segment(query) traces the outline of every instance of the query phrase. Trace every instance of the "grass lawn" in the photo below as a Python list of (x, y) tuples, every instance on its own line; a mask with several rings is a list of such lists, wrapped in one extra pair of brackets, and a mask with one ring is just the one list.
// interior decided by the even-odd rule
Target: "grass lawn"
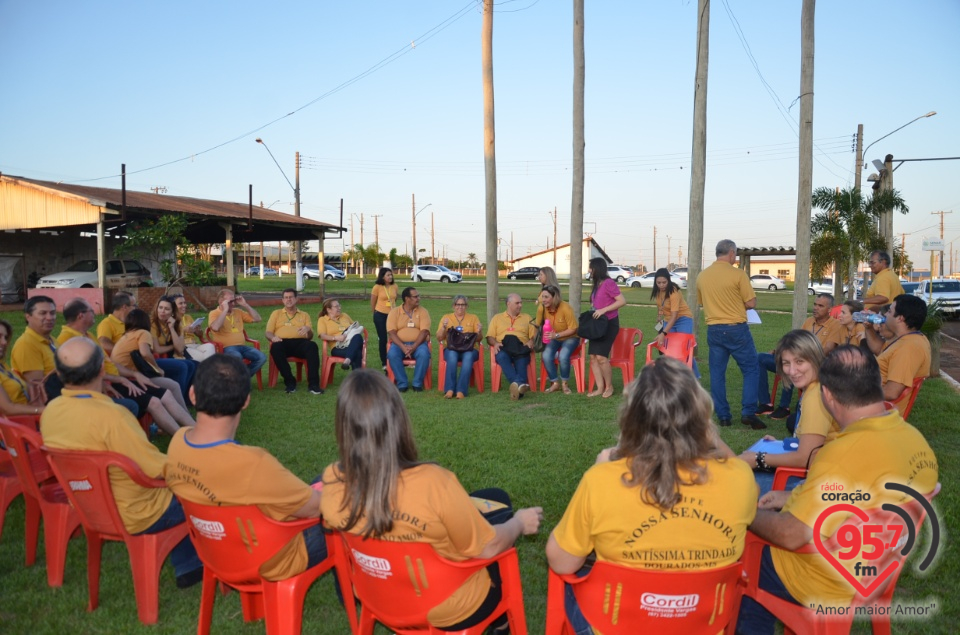
[[(543, 633), (547, 569), (544, 548), (549, 532), (558, 521), (583, 472), (593, 463), (597, 451), (616, 442), (618, 400), (588, 400), (581, 395), (531, 393), (521, 402), (510, 402), (507, 392), (471, 394), (466, 401), (444, 400), (435, 383), (433, 392), (405, 393), (422, 459), (433, 460), (454, 471), (468, 490), (496, 485), (509, 491), (516, 507), (542, 505), (546, 517), (539, 535), (518, 541), (529, 632)], [(63, 588), (48, 588), (41, 539), (37, 566), (24, 568), (24, 516), (22, 500), (16, 500), (8, 512), (0, 545), (1, 633), (185, 633), (195, 631), (201, 589), (176, 590), (171, 567), (165, 567), (161, 577), (160, 623), (146, 628), (137, 620), (126, 548), (113, 542), (104, 547), (99, 610), (87, 614), (86, 549), (83, 538), (71, 542)], [(956, 472), (960, 465), (960, 435), (956, 427), (960, 398), (945, 380), (927, 381), (911, 415), (911, 422), (923, 432), (938, 455), (943, 491), (935, 502), (942, 528), (941, 551), (933, 568), (922, 575), (910, 566), (899, 581), (897, 599), (904, 602), (935, 603), (939, 614), (926, 620), (896, 622), (895, 633), (954, 633), (960, 616), (960, 604), (948, 589), (948, 580), (960, 580), (960, 558), (951, 538), (953, 521), (960, 513)], [(322, 396), (309, 395), (304, 386), (287, 396), (281, 386), (256, 393), (238, 431), (239, 442), (265, 447), (305, 481), (314, 478), (336, 455), (333, 426), (336, 387), (343, 375), (338, 369), (335, 384)], [(345, 634), (349, 630), (327, 575), (308, 594), (304, 616), (304, 633)], [(764, 324), (752, 328), (758, 350), (770, 350), (789, 327), (792, 294), (760, 292), (759, 305)], [(344, 311), (365, 324), (371, 333), (370, 366), (377, 367), (376, 339), (367, 298), (373, 278), (327, 283), (327, 294), (341, 296)], [(459, 285), (419, 284), (427, 308), (435, 320), (450, 309), (450, 295), (462, 292), (471, 299), (470, 311), (480, 315), (485, 326), (484, 285), (467, 282)], [(647, 334), (637, 362), (640, 366), (657, 315), (646, 290), (625, 289), (629, 306), (622, 310), (621, 326), (639, 326)], [(217, 598), (213, 629), (215, 633), (263, 633), (262, 623), (243, 624), (237, 593)], [(742, 451), (763, 434), (737, 424), (720, 432), (734, 451)], [(278, 291), (293, 281), (289, 278), (239, 280), (241, 292)], [(539, 284), (512, 283), (501, 286), (501, 297), (514, 290), (521, 293), (530, 312)], [(740, 372), (731, 363), (727, 379), (730, 402), (736, 413), (742, 384)], [(704, 385), (708, 387), (705, 329), (701, 328), (699, 356)], [(0, 314), (22, 333), (23, 314), (7, 312)], [(263, 338), (263, 322), (249, 329), (250, 336)], [(317, 294), (317, 281), (308, 281), (306, 294)], [(782, 437), (784, 430), (774, 421), (770, 431)], [(854, 632), (869, 632), (869, 626), (858, 622)], [(316, 319), (317, 304), (305, 308)], [(168, 439), (162, 436), (156, 443), (164, 450)], [(613, 380), (619, 389), (622, 377), (615, 371)], [(914, 549), (925, 554), (925, 543)], [(266, 319), (269, 308), (259, 310)]]

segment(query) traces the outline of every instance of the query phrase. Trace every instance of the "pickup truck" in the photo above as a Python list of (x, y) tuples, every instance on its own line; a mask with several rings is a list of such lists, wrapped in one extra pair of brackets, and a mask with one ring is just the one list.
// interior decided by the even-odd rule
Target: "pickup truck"
[[(932, 281), (932, 301), (940, 300), (940, 309), (946, 317), (951, 317), (955, 318), (960, 317), (960, 280), (952, 279), (936, 279)], [(931, 280), (926, 280), (920, 282), (914, 294), (929, 302), (930, 298), (930, 290)]]

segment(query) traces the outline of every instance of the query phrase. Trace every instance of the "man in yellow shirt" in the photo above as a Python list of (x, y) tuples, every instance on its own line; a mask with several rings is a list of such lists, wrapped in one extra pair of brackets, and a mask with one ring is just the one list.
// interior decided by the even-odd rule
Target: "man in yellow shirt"
[[(60, 449), (116, 452), (132, 459), (149, 478), (162, 478), (165, 459), (163, 453), (150, 443), (137, 421), (128, 410), (114, 403), (102, 393), (104, 355), (99, 347), (87, 337), (77, 337), (69, 340), (56, 352), (56, 367), (64, 386), (61, 396), (49, 403), (41, 416), (40, 431), (47, 446)], [(126, 529), (132, 534), (147, 534), (156, 533), (185, 522), (184, 510), (168, 488), (143, 488), (124, 473), (111, 474), (111, 485), (119, 513)], [(170, 560), (175, 569), (177, 588), (186, 588), (202, 581), (203, 568), (189, 537), (184, 537), (170, 553)]]
[[(528, 383), (528, 369), (530, 361), (529, 349), (536, 334), (536, 327), (528, 314), (522, 313), (522, 299), (518, 294), (512, 293), (506, 297), (506, 311), (492, 317), (486, 336), (487, 342), (494, 354), (496, 362), (500, 366), (510, 385), (510, 395), (512, 400), (519, 400), (531, 389)], [(513, 338), (506, 342), (507, 338)]]
[[(885, 488), (887, 482), (908, 486), (924, 496), (932, 492), (938, 481), (937, 458), (922, 434), (903, 420), (897, 411), (885, 408), (878, 364), (871, 354), (857, 347), (843, 345), (826, 357), (819, 371), (823, 404), (839, 425), (841, 432), (815, 455), (805, 481), (791, 492), (771, 491), (760, 498), (756, 517), (749, 530), (773, 544), (763, 549), (758, 580), (760, 587), (777, 596), (804, 606), (849, 606), (855, 590), (822, 554), (799, 554), (794, 551), (814, 541), (813, 528), (823, 512), (828, 512), (820, 531), (824, 543), (851, 515), (844, 511), (827, 511), (837, 502), (823, 494), (836, 492), (869, 494), (869, 500), (861, 499), (853, 504), (864, 510), (880, 508), (884, 503), (901, 504), (913, 499), (898, 491)], [(773, 634), (775, 617), (750, 598), (744, 597), (736, 630), (745, 635)], [(857, 577), (854, 567), (861, 559), (841, 559), (834, 555), (834, 562), (839, 562)]]
[(884, 399), (895, 403), (902, 415), (909, 400), (909, 392), (901, 398), (906, 388), (910, 389), (916, 378), (930, 376), (931, 349), (929, 341), (920, 330), (926, 318), (927, 312), (926, 302), (920, 297), (909, 294), (901, 294), (894, 299), (887, 312), (883, 330), (889, 336), (886, 341), (882, 340), (874, 328), (866, 328), (866, 340), (872, 352), (876, 354), (881, 374)]
[[(54, 300), (46, 296), (38, 295), (30, 298), (24, 305), (24, 312), (27, 326), (24, 332), (15, 342), (11, 351), (11, 367), (27, 382), (30, 402), (43, 392), (44, 378), (51, 374), (55, 368), (54, 355), (57, 348), (52, 338), (52, 332), (56, 324), (57, 308)], [(53, 381), (51, 398), (55, 397), (57, 385)]]
[(125, 333), (125, 320), (130, 311), (137, 307), (132, 296), (124, 292), (116, 292), (111, 301), (111, 313), (104, 318), (97, 326), (97, 339), (107, 356), (112, 355), (113, 347)]
[(888, 253), (881, 251), (875, 251), (870, 254), (869, 265), (874, 277), (873, 281), (864, 296), (863, 304), (867, 310), (874, 310), (889, 303), (899, 295), (904, 294), (904, 290), (897, 276), (890, 268), (891, 260)]
[(248, 371), (252, 378), (266, 362), (267, 358), (263, 352), (246, 344), (244, 327), (244, 323), (256, 323), (261, 321), (261, 317), (256, 310), (252, 308), (242, 296), (237, 296), (232, 289), (224, 288), (218, 294), (218, 308), (210, 312), (208, 317), (209, 329), (213, 342), (223, 345), (223, 353), (249, 361)]
[(414, 287), (407, 287), (401, 292), (402, 304), (389, 312), (387, 319), (387, 330), (391, 345), (387, 353), (387, 360), (395, 378), (396, 384), (401, 393), (408, 389), (407, 375), (402, 362), (406, 357), (416, 360), (412, 384), (414, 392), (423, 392), (424, 381), (430, 369), (431, 355), (428, 344), (430, 336), (431, 319), (429, 313), (420, 306), (420, 294)]
[(733, 240), (720, 240), (716, 247), (716, 261), (699, 275), (696, 280), (698, 303), (702, 305), (706, 316), (709, 353), (709, 366), (711, 382), (711, 394), (720, 426), (731, 426), (731, 412), (726, 393), (726, 370), (730, 356), (733, 356), (743, 375), (743, 386), (741, 408), (741, 422), (756, 430), (768, 427), (757, 417), (759, 371), (756, 348), (747, 323), (746, 310), (756, 308), (756, 297), (749, 279), (743, 270), (733, 267), (736, 257), (737, 248)]
[(273, 311), (266, 326), (266, 339), (271, 342), (270, 354), (284, 381), (287, 394), (296, 391), (296, 382), (286, 358), (295, 357), (306, 359), (309, 391), (312, 394), (323, 394), (319, 378), (319, 348), (313, 340), (313, 333), (310, 316), (297, 308), (298, 296), (296, 289), (288, 288), (283, 290), (282, 297), (284, 308)]

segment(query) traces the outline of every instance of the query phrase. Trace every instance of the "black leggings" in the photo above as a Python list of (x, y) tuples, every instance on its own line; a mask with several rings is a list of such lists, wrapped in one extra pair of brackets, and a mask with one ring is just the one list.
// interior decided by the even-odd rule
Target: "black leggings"
[(388, 340), (387, 325), (387, 320), (388, 314), (374, 311), (373, 318), (379, 341), (379, 353), (382, 367), (387, 365), (387, 344)]

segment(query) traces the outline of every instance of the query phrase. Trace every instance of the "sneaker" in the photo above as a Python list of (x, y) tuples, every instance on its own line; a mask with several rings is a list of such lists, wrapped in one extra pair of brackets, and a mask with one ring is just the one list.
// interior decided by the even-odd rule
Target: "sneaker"
[(350, 361), (349, 360), (345, 360), (345, 361), (341, 363), (341, 368), (346, 371), (351, 370), (352, 366)]
[(312, 394), (316, 395), (320, 395), (324, 394), (324, 390), (318, 386), (313, 387), (309, 388), (309, 392)]
[(509, 388), (511, 400), (518, 400), (520, 395), (520, 388), (518, 383), (512, 382)]
[(756, 415), (746, 415), (741, 418), (741, 423), (749, 426), (754, 430), (767, 429), (767, 425), (760, 420)]
[(719, 419), (717, 424), (721, 427), (729, 427), (733, 424), (732, 423), (731, 419)]
[(404, 386), (405, 387), (398, 387), (398, 391), (402, 393), (404, 393), (408, 391), (408, 387)]
[(421, 386), (413, 386), (412, 389), (415, 392), (423, 392), (424, 390), (425, 389)]
[(285, 392), (288, 394), (295, 393), (296, 391), (296, 383), (291, 383), (293, 384), (286, 384), (285, 388)]
[(198, 568), (184, 574), (176, 577), (176, 585), (178, 589), (187, 589), (201, 582), (203, 578), (204, 570), (204, 566), (197, 567)]
[(776, 420), (780, 420), (785, 419), (790, 415), (790, 410), (786, 408), (782, 407), (778, 407), (769, 415), (772, 419)]
[(756, 412), (757, 415), (765, 415), (774, 412), (774, 406), (771, 404), (758, 404)]
[(524, 384), (520, 384), (518, 389), (521, 397), (525, 395), (528, 391), (529, 393), (530, 388), (529, 384), (523, 383)]

